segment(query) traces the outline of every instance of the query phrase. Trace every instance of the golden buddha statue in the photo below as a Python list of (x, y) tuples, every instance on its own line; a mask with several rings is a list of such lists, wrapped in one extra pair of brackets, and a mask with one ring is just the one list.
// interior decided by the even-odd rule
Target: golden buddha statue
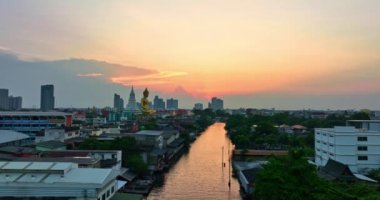
[(150, 107), (149, 99), (148, 101), (149, 92), (146, 87), (143, 93), (143, 98), (141, 100), (141, 106), (142, 112), (146, 114), (150, 114), (154, 113), (154, 109), (153, 111)]

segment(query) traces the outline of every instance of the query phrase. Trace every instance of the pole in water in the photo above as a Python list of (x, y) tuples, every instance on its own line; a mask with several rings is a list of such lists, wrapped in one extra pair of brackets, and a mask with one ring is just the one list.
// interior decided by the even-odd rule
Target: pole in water
[(228, 153), (229, 167), (229, 180), (228, 184), (229, 188), (229, 192), (231, 189), (231, 162), (230, 147), (230, 143), (228, 143)]
[(224, 161), (224, 146), (222, 146), (222, 167), (224, 167), (225, 166)]

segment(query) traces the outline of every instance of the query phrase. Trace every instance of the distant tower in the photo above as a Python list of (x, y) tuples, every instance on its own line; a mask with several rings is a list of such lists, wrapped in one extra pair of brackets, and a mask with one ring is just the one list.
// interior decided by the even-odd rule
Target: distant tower
[(9, 96), (9, 109), (12, 110), (20, 110), (22, 107), (22, 97), (18, 96), (20, 97), (17, 97)]
[(203, 110), (203, 104), (201, 103), (196, 103), (195, 102), (194, 107), (193, 109), (196, 110)]
[(153, 101), (153, 108), (156, 110), (165, 110), (165, 103), (163, 99), (161, 98), (160, 98), (156, 95)]
[(114, 96), (114, 109), (116, 109), (118, 111), (122, 111), (124, 108), (124, 100), (120, 97), (121, 96), (115, 93)]
[(139, 106), (138, 106), (136, 101), (135, 94), (133, 86), (132, 87), (129, 98), (126, 110), (129, 111), (140, 111)]
[(215, 111), (218, 110), (222, 110), (224, 109), (223, 100), (216, 97), (214, 97), (210, 100), (212, 101), (208, 104), (208, 107)]
[(9, 99), (8, 95), (9, 91), (8, 89), (0, 89), (0, 110), (8, 110), (9, 108)]
[(41, 88), (41, 95), (40, 108), (43, 112), (44, 111), (54, 110), (55, 106), (54, 88), (54, 85), (42, 85)]
[(167, 109), (170, 110), (178, 110), (178, 99), (169, 98), (171, 99), (167, 99)]

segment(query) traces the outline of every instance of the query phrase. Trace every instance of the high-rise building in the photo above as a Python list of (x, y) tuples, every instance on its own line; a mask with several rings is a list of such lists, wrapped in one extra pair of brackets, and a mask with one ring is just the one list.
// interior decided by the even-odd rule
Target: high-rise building
[(9, 109), (12, 110), (20, 110), (22, 107), (22, 97), (17, 97), (9, 96), (8, 100), (9, 102)]
[(8, 98), (9, 90), (7, 89), (0, 89), (0, 110), (8, 110), (9, 108), (9, 96)]
[(40, 108), (43, 112), (44, 111), (54, 110), (55, 106), (54, 88), (54, 85), (42, 85), (41, 88), (41, 95)]
[(155, 96), (154, 100), (153, 101), (153, 108), (156, 110), (165, 110), (165, 103), (163, 99), (158, 97), (159, 96)]
[(124, 100), (122, 97), (120, 100), (120, 106), (119, 106), (121, 111), (123, 111), (125, 107), (124, 106)]
[(120, 97), (121, 96), (115, 93), (114, 96), (114, 109), (116, 109), (118, 111), (122, 111), (124, 108), (124, 100)]
[(218, 110), (222, 110), (224, 109), (223, 100), (216, 97), (213, 97), (211, 100), (211, 101), (208, 105), (209, 108), (215, 111)]
[(177, 99), (169, 98), (171, 99), (167, 99), (167, 110), (178, 110), (178, 99)]
[(140, 112), (141, 110), (140, 111), (140, 106), (136, 101), (135, 94), (133, 86), (132, 87), (128, 101), (128, 103), (126, 109), (127, 111), (134, 112)]
[(194, 106), (194, 110), (203, 110), (203, 104), (201, 103), (195, 103)]

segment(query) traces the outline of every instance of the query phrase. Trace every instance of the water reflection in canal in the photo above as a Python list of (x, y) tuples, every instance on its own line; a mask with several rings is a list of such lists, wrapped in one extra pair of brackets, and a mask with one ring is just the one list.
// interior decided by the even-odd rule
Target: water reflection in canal
[[(224, 123), (217, 123), (210, 126), (191, 146), (188, 154), (183, 155), (180, 159), (165, 176), (165, 180), (162, 186), (154, 188), (151, 192), (148, 197), (149, 200), (168, 199), (173, 200), (206, 199), (217, 199), (221, 200), (228, 199), (241, 199), (239, 191), (240, 186), (238, 182), (235, 178), (231, 177), (231, 190), (228, 188), (229, 172), (227, 151), (230, 141), (224, 129)], [(224, 161), (226, 165), (223, 169), (222, 164), (222, 148), (224, 145)], [(231, 143), (231, 150), (233, 147)]]

